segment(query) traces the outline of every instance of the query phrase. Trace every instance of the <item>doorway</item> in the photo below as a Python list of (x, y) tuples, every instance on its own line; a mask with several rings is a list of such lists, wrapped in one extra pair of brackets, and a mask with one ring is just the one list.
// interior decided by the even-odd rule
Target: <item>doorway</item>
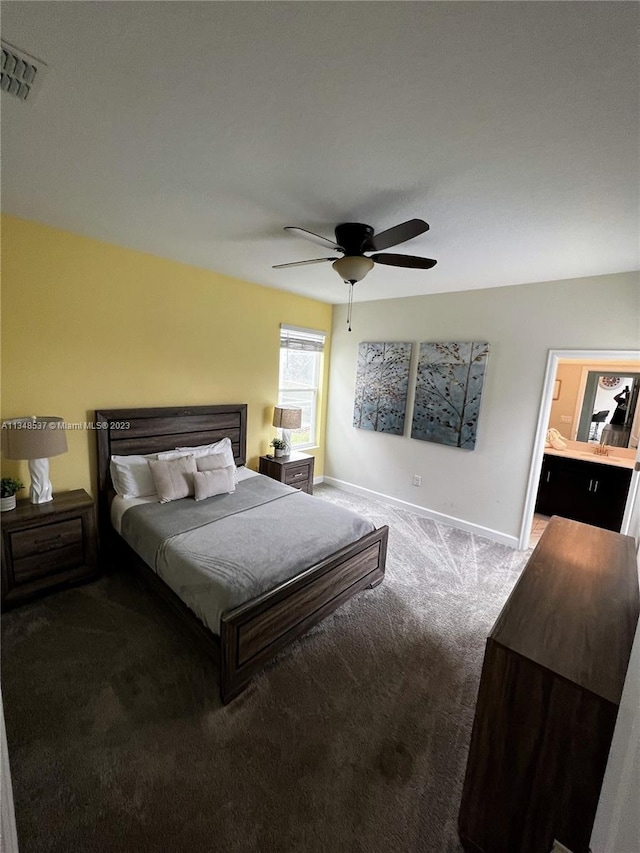
[[(534, 513), (545, 449), (545, 440), (548, 429), (554, 393), (557, 389), (556, 378), (559, 364), (564, 360), (596, 365), (605, 364), (613, 373), (618, 365), (636, 363), (636, 369), (640, 374), (640, 350), (610, 351), (585, 350), (549, 350), (537, 426), (534, 440), (532, 457), (519, 540), (519, 549), (526, 550), (529, 546), (529, 541), (534, 519)], [(635, 468), (632, 472), (620, 532), (633, 535), (637, 540), (639, 536), (638, 528), (640, 524), (640, 501), (637, 500), (640, 476), (640, 450), (635, 448)]]

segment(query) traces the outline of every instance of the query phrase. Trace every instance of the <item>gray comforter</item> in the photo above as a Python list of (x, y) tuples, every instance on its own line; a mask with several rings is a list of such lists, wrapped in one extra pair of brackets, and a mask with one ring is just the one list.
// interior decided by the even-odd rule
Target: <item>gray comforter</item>
[(219, 634), (221, 613), (251, 599), (287, 580), (373, 530), (375, 525), (360, 516), (263, 476), (256, 476), (239, 483), (234, 494), (218, 496), (199, 502), (189, 498), (165, 504), (154, 503), (131, 507), (123, 515), (121, 533), (124, 539), (204, 623), (214, 633)]

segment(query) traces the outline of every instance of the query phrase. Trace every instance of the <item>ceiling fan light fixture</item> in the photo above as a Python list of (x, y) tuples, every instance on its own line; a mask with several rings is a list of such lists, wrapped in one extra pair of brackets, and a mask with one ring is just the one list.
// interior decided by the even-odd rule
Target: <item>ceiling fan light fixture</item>
[(335, 261), (332, 265), (333, 269), (336, 271), (343, 281), (354, 284), (362, 280), (374, 266), (374, 262), (370, 258), (363, 256), (346, 256)]

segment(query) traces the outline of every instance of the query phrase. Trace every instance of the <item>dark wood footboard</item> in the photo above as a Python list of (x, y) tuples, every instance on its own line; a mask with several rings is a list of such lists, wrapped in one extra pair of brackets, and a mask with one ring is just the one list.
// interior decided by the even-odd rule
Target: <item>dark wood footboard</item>
[(221, 697), (226, 704), (245, 688), (254, 673), (279, 651), (320, 621), (359, 591), (379, 584), (384, 576), (388, 531), (386, 526), (376, 530), (321, 562), (259, 597), (224, 613), (221, 619)]
[(148, 585), (170, 608), (188, 634), (195, 638), (202, 650), (220, 663), (220, 694), (223, 704), (227, 704), (247, 687), (253, 675), (276, 654), (360, 591), (377, 586), (384, 578), (388, 531), (386, 526), (376, 530), (321, 562), (264, 594), (224, 613), (221, 619), (221, 636), (214, 635), (171, 589), (119, 536), (113, 541), (110, 555), (114, 562), (125, 562), (140, 573)]

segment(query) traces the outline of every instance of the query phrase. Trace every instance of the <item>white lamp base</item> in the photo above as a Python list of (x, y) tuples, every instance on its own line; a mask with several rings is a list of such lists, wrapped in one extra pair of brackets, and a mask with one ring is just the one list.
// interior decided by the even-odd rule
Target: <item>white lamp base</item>
[(292, 448), (291, 441), (291, 430), (282, 428), (282, 438), (285, 444), (284, 453), (285, 456), (290, 456)]
[(31, 481), (30, 488), (30, 499), (32, 504), (40, 504), (49, 502), (53, 500), (52, 487), (49, 477), (49, 458), (41, 458), (39, 459), (31, 459), (28, 464)]

